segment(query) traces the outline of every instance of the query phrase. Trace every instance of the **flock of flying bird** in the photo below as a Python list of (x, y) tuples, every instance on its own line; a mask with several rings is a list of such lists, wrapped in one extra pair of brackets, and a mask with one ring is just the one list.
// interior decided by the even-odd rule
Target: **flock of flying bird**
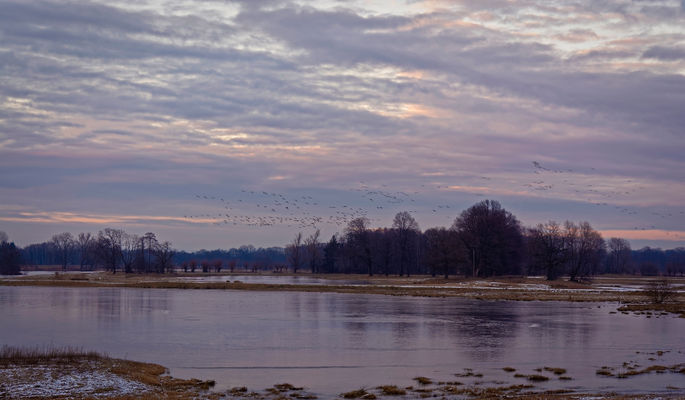
[[(622, 199), (628, 196), (634, 195), (637, 191), (647, 189), (643, 186), (636, 186), (636, 182), (631, 179), (627, 179), (621, 182), (629, 187), (629, 189), (618, 190), (587, 183), (581, 186), (568, 179), (564, 179), (560, 182), (565, 186), (573, 189), (573, 193), (577, 196), (585, 196), (584, 202), (600, 207), (612, 207), (614, 211), (627, 216), (636, 216), (642, 214), (649, 213), (650, 218), (656, 217), (665, 220), (685, 216), (685, 211), (680, 211), (676, 213), (669, 211), (640, 210), (636, 208), (613, 204), (612, 201)], [(557, 174), (574, 173), (573, 169), (560, 170), (547, 168), (543, 166), (537, 161), (533, 161), (534, 174)], [(541, 179), (532, 183), (537, 186), (530, 186), (537, 190), (553, 190), (554, 184), (546, 184)], [(642, 230), (657, 229), (657, 225), (641, 226), (634, 226), (632, 230)], [(590, 171), (596, 171), (592, 167)]]
[[(219, 213), (191, 215), (185, 215), (184, 218), (206, 221), (218, 225), (240, 225), (266, 227), (266, 226), (283, 225), (300, 228), (311, 227), (315, 228), (324, 224), (331, 225), (344, 226), (354, 219), (360, 217), (369, 218), (368, 208), (343, 204), (335, 205), (327, 205), (321, 204), (309, 195), (294, 197), (281, 193), (263, 191), (241, 190), (238, 198), (229, 200), (223, 197), (196, 194), (195, 198), (199, 200), (213, 202), (222, 208)], [(401, 204), (408, 200), (412, 201), (407, 193), (399, 192), (393, 193), (381, 190), (365, 189), (351, 189), (355, 191), (362, 191), (361, 199), (373, 202), (376, 209), (381, 209), (388, 204)], [(243, 213), (249, 210), (258, 212)]]
[[(189, 215), (183, 215), (189, 220), (216, 225), (235, 225), (260, 227), (281, 226), (304, 228), (317, 228), (324, 225), (346, 226), (353, 219), (363, 217), (373, 221), (379, 220), (370, 217), (387, 212), (407, 211), (415, 215), (421, 211), (438, 215), (448, 211), (453, 219), (460, 210), (459, 205), (451, 204), (428, 205), (425, 194), (435, 190), (445, 190), (451, 187), (447, 185), (423, 184), (418, 191), (390, 191), (386, 185), (372, 186), (362, 181), (358, 186), (348, 190), (357, 194), (357, 198), (351, 197), (350, 204), (320, 201), (309, 195), (295, 196), (267, 191), (244, 190), (225, 196), (202, 194), (195, 194), (195, 199), (204, 203), (202, 208), (207, 209), (208, 204), (215, 208), (214, 212)], [(545, 167), (540, 162), (532, 161), (534, 180), (521, 185), (531, 191), (540, 192), (548, 192), (559, 188), (575, 198), (585, 203), (601, 207), (611, 207), (614, 211), (627, 216), (637, 216), (649, 212), (651, 218), (658, 217), (663, 219), (674, 218), (674, 213), (639, 209), (613, 204), (611, 200), (624, 198), (633, 194), (644, 187), (636, 186), (630, 178), (623, 182), (626, 189), (616, 189), (601, 185), (575, 182), (571, 176), (575, 171), (571, 169), (554, 169)], [(656, 229), (655, 225), (649, 226), (634, 226), (635, 230)], [(494, 178), (482, 176), (481, 179), (489, 181)], [(685, 217), (685, 211), (680, 211), (678, 216)], [(481, 193), (471, 193), (478, 197), (483, 197)]]

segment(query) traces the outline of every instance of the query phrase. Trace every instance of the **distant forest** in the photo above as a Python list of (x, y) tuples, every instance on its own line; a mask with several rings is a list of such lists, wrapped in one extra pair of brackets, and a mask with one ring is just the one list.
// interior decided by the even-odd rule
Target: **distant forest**
[(349, 220), (342, 234), (337, 234), (323, 242), (318, 230), (308, 236), (299, 233), (284, 247), (256, 248), (250, 245), (228, 250), (203, 250), (192, 252), (174, 250), (169, 242), (159, 241), (153, 232), (140, 236), (116, 229), (107, 228), (97, 233), (62, 233), (54, 235), (50, 241), (19, 248), (9, 241), (6, 234), (0, 231), (0, 274), (18, 273), (20, 264), (26, 268), (43, 265), (58, 265), (65, 270), (76, 265), (81, 270), (103, 269), (128, 273), (168, 273), (181, 269), (187, 272), (251, 271), (298, 272), (304, 270), (314, 273), (353, 273), (409, 276), (414, 274), (477, 276), (482, 277), (508, 275), (544, 275), (550, 280), (565, 276), (577, 281), (599, 274), (683, 275), (685, 271), (685, 248), (666, 250), (647, 247), (637, 250), (631, 249), (629, 242), (621, 238), (604, 239), (588, 222), (549, 222), (531, 227), (523, 227), (515, 216), (495, 201), (484, 200), (463, 211), (449, 227), (436, 227), (421, 231), (417, 222), (408, 212), (398, 212), (391, 227), (371, 228), (366, 217)]

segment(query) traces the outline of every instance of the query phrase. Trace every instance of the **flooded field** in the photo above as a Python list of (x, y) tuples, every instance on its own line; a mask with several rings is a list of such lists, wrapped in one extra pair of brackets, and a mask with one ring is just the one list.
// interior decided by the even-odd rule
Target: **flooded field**
[[(619, 379), (596, 374), (604, 366), (619, 374), (637, 363), (639, 370), (653, 365), (669, 366), (685, 362), (685, 320), (671, 315), (639, 315), (615, 313), (617, 304), (599, 303), (482, 301), (457, 298), (419, 298), (359, 294), (114, 288), (0, 287), (0, 320), (3, 324), (0, 343), (15, 346), (78, 346), (107, 353), (111, 356), (164, 364), (174, 376), (217, 380), (217, 390), (244, 385), (256, 391), (283, 381), (302, 386), (319, 395), (332, 396), (345, 391), (384, 384), (411, 385), (414, 377), (425, 376), (433, 379), (485, 385), (530, 383), (516, 375), (542, 374), (550, 380), (534, 384), (538, 389), (570, 389), (583, 392), (664, 393), (685, 395), (685, 375), (671, 372), (646, 374)], [(543, 367), (563, 368), (567, 372), (557, 375)], [(504, 366), (517, 371), (503, 371)]]

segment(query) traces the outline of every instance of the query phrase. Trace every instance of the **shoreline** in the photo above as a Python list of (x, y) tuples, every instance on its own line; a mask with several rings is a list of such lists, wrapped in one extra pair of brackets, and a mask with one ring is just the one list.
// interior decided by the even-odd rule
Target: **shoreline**
[[(551, 389), (535, 386), (540, 382), (551, 380), (573, 380), (563, 368), (544, 367), (536, 369), (536, 373), (529, 375), (515, 374), (516, 370), (512, 368), (501, 368), (519, 379), (516, 383), (469, 381), (469, 377), (482, 378), (482, 374), (466, 368), (463, 373), (456, 373), (453, 381), (433, 381), (430, 377), (418, 376), (403, 385), (380, 384), (376, 386), (356, 388), (334, 395), (323, 395), (310, 392), (306, 387), (299, 387), (289, 383), (277, 383), (267, 388), (255, 390), (242, 386), (220, 391), (213, 391), (214, 382), (197, 379), (180, 379), (170, 376), (166, 367), (156, 364), (119, 359), (96, 353), (70, 349), (44, 350), (5, 347), (0, 352), (0, 397), (11, 399), (104, 399), (117, 400), (140, 399), (174, 399), (179, 400), (202, 399), (207, 400), (232, 399), (275, 400), (282, 399), (387, 399), (391, 398), (410, 399), (439, 397), (445, 399), (494, 399), (505, 398), (516, 400), (554, 399), (558, 400), (605, 399), (619, 400), (674, 399), (682, 398), (684, 387), (669, 387), (667, 391), (639, 394), (588, 392), (581, 390)], [(685, 363), (671, 366), (653, 366), (628, 375), (659, 373), (672, 373), (685, 374)], [(606, 373), (607, 379), (623, 379), (628, 378)]]
[[(309, 292), (360, 294), (371, 294), (418, 297), (455, 297), (486, 300), (595, 302), (614, 302), (622, 304), (644, 304), (647, 299), (642, 286), (655, 278), (633, 277), (598, 277), (591, 283), (578, 283), (558, 280), (550, 281), (534, 278), (509, 277), (505, 278), (475, 279), (452, 278), (447, 280), (427, 276), (399, 277), (370, 277), (363, 275), (264, 274), (196, 274), (188, 273), (168, 275), (114, 274), (99, 271), (90, 273), (59, 272), (52, 274), (0, 278), (0, 286), (47, 286), (70, 287), (118, 287), (156, 289), (184, 289)], [(267, 283), (249, 283), (240, 281), (241, 277), (256, 277), (302, 277), (330, 281), (330, 284)], [(685, 278), (672, 278), (680, 287), (671, 303), (680, 304), (685, 301), (685, 293), (679, 285), (685, 286)], [(361, 282), (357, 284), (337, 284), (342, 280), (351, 280)], [(226, 278), (226, 281), (200, 281), (200, 279)]]

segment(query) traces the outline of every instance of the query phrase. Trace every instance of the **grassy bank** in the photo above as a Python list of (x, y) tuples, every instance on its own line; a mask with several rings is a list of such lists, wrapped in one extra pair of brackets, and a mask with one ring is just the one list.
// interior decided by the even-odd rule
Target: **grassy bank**
[[(240, 275), (222, 274), (205, 275), (195, 274), (161, 275), (117, 274), (100, 272), (91, 274), (78, 274), (62, 273), (0, 280), (0, 285), (13, 286), (111, 287), (186, 289), (234, 290), (249, 291), (278, 291), (356, 293), (404, 296), (439, 297), (458, 297), (488, 300), (551, 301), (581, 301), (635, 303), (646, 301), (644, 293), (639, 286), (648, 280), (631, 277), (604, 277), (596, 279), (593, 283), (584, 284), (559, 280), (550, 282), (539, 279), (515, 277), (484, 280), (462, 279), (443, 279), (428, 277), (377, 277), (341, 275), (313, 276), (323, 279), (329, 280), (331, 284), (304, 285), (300, 284), (248, 283), (240, 282)], [(204, 282), (192, 281), (184, 281), (183, 278), (197, 278), (203, 276), (223, 277), (225, 281)], [(357, 280), (363, 283), (357, 285), (337, 284), (340, 279)], [(673, 298), (675, 303), (682, 303), (685, 299), (682, 293)], [(626, 290), (612, 290), (612, 286), (628, 285)]]

